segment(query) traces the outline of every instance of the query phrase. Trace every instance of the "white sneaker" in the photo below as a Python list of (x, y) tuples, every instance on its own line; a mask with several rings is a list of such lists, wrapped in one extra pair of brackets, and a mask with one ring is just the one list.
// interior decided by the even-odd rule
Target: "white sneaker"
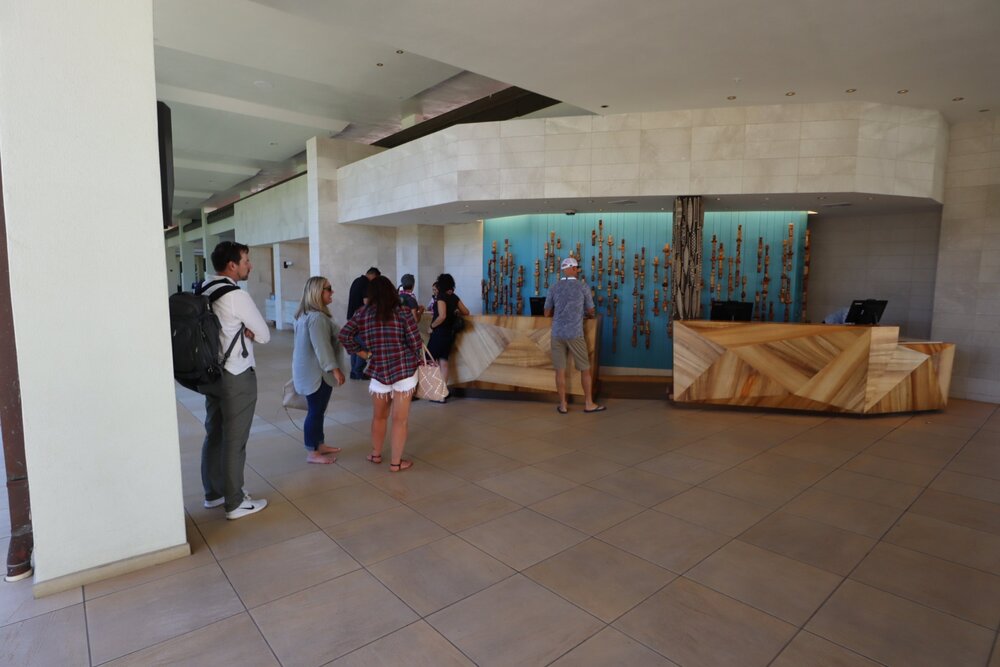
[(263, 510), (267, 505), (266, 499), (252, 499), (249, 494), (246, 494), (241, 505), (235, 509), (226, 513), (226, 518), (230, 520), (238, 519)]
[[(220, 496), (219, 498), (212, 500), (203, 500), (203, 507), (209, 509), (217, 507), (224, 505), (225, 501), (225, 496)], [(246, 497), (249, 497), (244, 487), (243, 492)]]

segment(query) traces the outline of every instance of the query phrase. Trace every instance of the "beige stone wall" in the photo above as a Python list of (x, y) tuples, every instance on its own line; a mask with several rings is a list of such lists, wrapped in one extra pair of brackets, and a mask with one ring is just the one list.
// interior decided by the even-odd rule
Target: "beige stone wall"
[(1000, 403), (1000, 114), (975, 121), (956, 124), (951, 129), (938, 259), (932, 332), (933, 337), (957, 344), (952, 389), (955, 396)]
[(941, 216), (939, 211), (862, 216), (810, 217), (811, 261), (807, 309), (811, 321), (820, 322), (827, 314), (848, 306), (853, 299), (874, 298), (889, 300), (881, 323), (898, 325), (902, 336), (927, 339), (930, 335), (934, 296), (935, 272)]
[(942, 200), (948, 126), (937, 111), (859, 102), (742, 107), (508, 121), (455, 126), (339, 169), (340, 220), (356, 221), (460, 201), (652, 195), (855, 192), (918, 197)]

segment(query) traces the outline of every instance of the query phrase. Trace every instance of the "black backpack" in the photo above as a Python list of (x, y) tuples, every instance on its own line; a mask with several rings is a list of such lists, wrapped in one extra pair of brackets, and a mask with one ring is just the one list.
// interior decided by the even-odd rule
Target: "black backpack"
[[(198, 293), (183, 292), (170, 295), (169, 301), (174, 377), (183, 387), (199, 392), (198, 385), (212, 384), (222, 376), (223, 369), (238, 339), (243, 339), (243, 326), (234, 337), (224, 355), (221, 354), (220, 340), (221, 324), (212, 309), (212, 303), (222, 296), (240, 288), (221, 279), (203, 285)], [(225, 284), (207, 296), (203, 294), (205, 289), (220, 283)], [(243, 342), (243, 357), (249, 355)]]

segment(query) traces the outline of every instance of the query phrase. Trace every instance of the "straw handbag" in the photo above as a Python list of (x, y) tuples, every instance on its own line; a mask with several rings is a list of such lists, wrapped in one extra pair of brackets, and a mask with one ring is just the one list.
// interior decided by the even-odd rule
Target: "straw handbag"
[(430, 354), (428, 348), (424, 344), (422, 355), (422, 362), (417, 369), (417, 381), (416, 394), (417, 398), (438, 402), (443, 402), (448, 395), (448, 389), (440, 367)]
[(308, 406), (306, 397), (296, 392), (293, 381), (289, 380), (283, 387), (282, 402), (283, 407), (307, 411)]

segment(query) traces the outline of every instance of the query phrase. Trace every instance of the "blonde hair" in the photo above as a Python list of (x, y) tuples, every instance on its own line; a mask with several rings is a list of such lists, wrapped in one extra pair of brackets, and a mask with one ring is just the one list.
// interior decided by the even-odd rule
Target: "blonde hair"
[(303, 295), (294, 317), (297, 319), (303, 315), (311, 311), (317, 311), (322, 313), (329, 317), (331, 314), (328, 308), (323, 301), (323, 295), (324, 287), (330, 283), (325, 277), (319, 276), (313, 276), (306, 281), (303, 291)]

